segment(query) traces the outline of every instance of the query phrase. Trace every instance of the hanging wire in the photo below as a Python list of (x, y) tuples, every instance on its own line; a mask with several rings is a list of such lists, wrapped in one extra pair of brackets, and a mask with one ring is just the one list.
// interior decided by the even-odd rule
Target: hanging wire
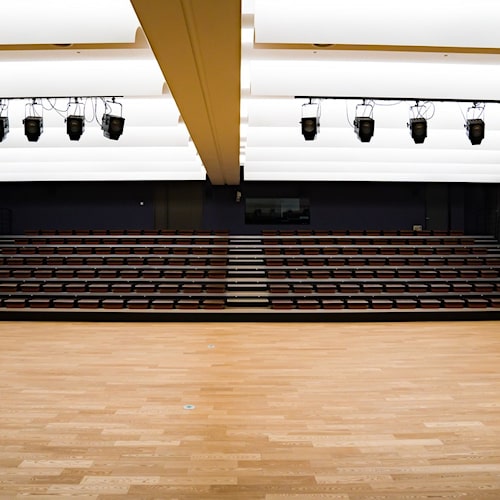
[(432, 119), (435, 113), (435, 104), (430, 101), (425, 101), (421, 103), (417, 100), (415, 105), (410, 107), (411, 118), (423, 118), (427, 120)]
[(4, 116), (3, 115), (8, 113), (9, 104), (9, 100), (1, 99), (0, 100), (0, 116)]
[[(64, 118), (65, 118), (68, 112), (70, 105), (70, 101), (67, 101), (65, 107), (58, 107), (58, 98), (46, 98), (41, 100), (40, 104), (44, 110), (49, 111), (54, 111)], [(44, 105), (44, 101), (46, 101), (48, 105)]]
[[(367, 117), (372, 118), (373, 116), (373, 112), (375, 104), (373, 100), (368, 100), (368, 103), (364, 98), (362, 104), (357, 104), (356, 107), (356, 116)], [(363, 107), (365, 111), (360, 114), (358, 114), (358, 109)], [(369, 112), (367, 116), (365, 113), (368, 108)]]
[[(37, 98), (32, 98), (32, 102), (30, 103), (26, 103), (25, 106), (25, 117), (28, 116), (40, 116), (40, 118), (43, 114), (43, 108), (42, 104), (37, 102)], [(41, 107), (42, 113), (37, 112), (37, 107)]]

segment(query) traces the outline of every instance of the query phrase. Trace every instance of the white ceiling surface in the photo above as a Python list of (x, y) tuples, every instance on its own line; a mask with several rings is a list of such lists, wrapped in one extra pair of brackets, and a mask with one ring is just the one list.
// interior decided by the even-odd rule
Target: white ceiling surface
[[(13, 99), (8, 101), (9, 133), (0, 144), (0, 181), (89, 180), (204, 180), (206, 173), (152, 52), (144, 42), (136, 43), (141, 34), (139, 22), (128, 0), (85, 0), (85, 10), (79, 0), (0, 0), (3, 24), (0, 40), (2, 45), (71, 44), (102, 44), (99, 48), (71, 47), (61, 50), (10, 47), (0, 52), (0, 66), (2, 73), (0, 84), (0, 97)], [(79, 97), (92, 96), (116, 96), (116, 105), (111, 104), (111, 113), (125, 117), (124, 134), (116, 141), (105, 138), (99, 124), (105, 107), (99, 100), (95, 119), (90, 100), (85, 108), (86, 124), (85, 131), (79, 141), (70, 141), (66, 133), (65, 116), (75, 110), (66, 111), (68, 99), (38, 100), (44, 105), (35, 107), (36, 113), (43, 115), (44, 129), (38, 142), (28, 142), (24, 134), (23, 117), (34, 114), (28, 105), (32, 101), (23, 97), (54, 97), (59, 96)], [(50, 109), (53, 104), (60, 112)]]
[[(323, 180), (500, 182), (500, 104), (485, 103), (485, 138), (480, 145), (471, 145), (464, 128), (466, 118), (477, 117), (477, 113), (470, 109), (475, 101), (500, 100), (500, 56), (496, 54), (478, 54), (440, 51), (426, 52), (359, 50), (332, 50), (316, 47), (311, 44), (383, 45), (500, 48), (500, 33), (496, 25), (500, 12), (500, 2), (479, 0), (473, 7), (482, 14), (471, 19), (469, 6), (450, 1), (421, 0), (417, 9), (408, 10), (404, 3), (396, 0), (359, 0), (355, 3), (333, 0), (243, 0), (242, 135), (247, 141), (241, 146), (246, 180)], [(385, 100), (394, 98), (407, 99), (465, 100), (470, 102), (434, 102), (434, 115), (428, 114), (428, 136), (424, 144), (415, 145), (406, 127), (414, 101)], [(321, 100), (320, 132), (314, 141), (305, 141), (300, 130), (301, 106), (308, 101), (295, 96), (328, 96), (341, 98), (334, 100)], [(378, 98), (373, 109), (375, 132), (370, 143), (360, 143), (353, 130), (352, 123), (361, 100), (356, 98)]]
[[(246, 180), (325, 180), (500, 182), (500, 104), (488, 103), (485, 108), (486, 133), (481, 145), (471, 146), (463, 126), (473, 100), (500, 100), (500, 55), (493, 53), (465, 53), (461, 48), (500, 49), (500, 30), (496, 29), (500, 13), (499, 0), (475, 0), (473, 16), (469, 4), (448, 0), (421, 0), (415, 9), (398, 0), (358, 0), (354, 3), (337, 0), (242, 0), (241, 158)], [(117, 142), (104, 138), (97, 122), (88, 123), (80, 142), (70, 141), (66, 134), (64, 116), (44, 109), (44, 132), (37, 143), (29, 143), (23, 133), (26, 100), (12, 99), (9, 105), (10, 132), (0, 146), (0, 181), (67, 180), (203, 180), (207, 175), (148, 44), (138, 43), (142, 31), (129, 0), (86, 0), (84, 9), (80, 0), (0, 0), (2, 11), (1, 45), (9, 46), (0, 52), (0, 97), (115, 96), (123, 104), (124, 132)], [(419, 146), (413, 142), (406, 127), (412, 102), (377, 101), (373, 111), (376, 132), (370, 143), (360, 143), (351, 127), (359, 102), (352, 97), (472, 100), (464, 103), (436, 102), (434, 115), (428, 122), (428, 138)], [(304, 102), (294, 96), (333, 96), (341, 99), (321, 101), (321, 129), (315, 141), (305, 141), (300, 132), (301, 107)], [(415, 51), (352, 50), (355, 45), (394, 45), (414, 47)], [(98, 48), (82, 46), (51, 50), (52, 44), (104, 44)], [(315, 47), (313, 43), (351, 45), (348, 50)], [(459, 48), (452, 50), (417, 51), (419, 46)], [(64, 102), (57, 100), (57, 108), (65, 108)]]

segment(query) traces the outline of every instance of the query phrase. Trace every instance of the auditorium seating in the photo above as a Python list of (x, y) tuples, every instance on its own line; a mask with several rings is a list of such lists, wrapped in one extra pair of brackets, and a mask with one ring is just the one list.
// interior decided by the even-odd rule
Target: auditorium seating
[(297, 318), (303, 315), (334, 315), (367, 314), (372, 316), (403, 313), (417, 315), (457, 312), (490, 314), (500, 311), (500, 245), (493, 237), (485, 235), (464, 235), (457, 231), (311, 230), (267, 230), (258, 235), (233, 235), (226, 231), (155, 230), (57, 230), (51, 229), (0, 237), (0, 313), (24, 311), (29, 319), (31, 313), (68, 311), (84, 315), (93, 312), (134, 314), (193, 314), (256, 313), (279, 314), (287, 311)]

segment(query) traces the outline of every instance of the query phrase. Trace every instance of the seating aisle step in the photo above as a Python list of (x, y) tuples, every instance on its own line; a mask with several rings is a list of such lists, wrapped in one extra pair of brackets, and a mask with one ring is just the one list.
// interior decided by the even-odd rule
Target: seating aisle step
[(248, 256), (245, 257), (247, 258), (229, 258), (228, 260), (228, 264), (233, 266), (242, 265), (256, 265), (263, 266), (265, 263), (264, 259), (256, 257), (254, 258), (248, 258)]
[(263, 283), (247, 282), (240, 282), (236, 283), (227, 283), (227, 291), (233, 293), (237, 293), (243, 291), (267, 291), (267, 284)]
[(229, 270), (228, 271), (228, 276), (232, 278), (241, 277), (251, 278), (266, 277), (266, 271), (265, 269), (259, 270), (249, 270), (237, 269), (231, 270), (233, 269)]

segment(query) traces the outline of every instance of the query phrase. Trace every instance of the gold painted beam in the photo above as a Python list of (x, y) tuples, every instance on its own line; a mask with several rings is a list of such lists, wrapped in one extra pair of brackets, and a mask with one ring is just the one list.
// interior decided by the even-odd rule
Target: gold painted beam
[(213, 184), (239, 184), (240, 69), (241, 51), (241, 4), (239, 0), (131, 0), (141, 24), (165, 77), (167, 83)]

